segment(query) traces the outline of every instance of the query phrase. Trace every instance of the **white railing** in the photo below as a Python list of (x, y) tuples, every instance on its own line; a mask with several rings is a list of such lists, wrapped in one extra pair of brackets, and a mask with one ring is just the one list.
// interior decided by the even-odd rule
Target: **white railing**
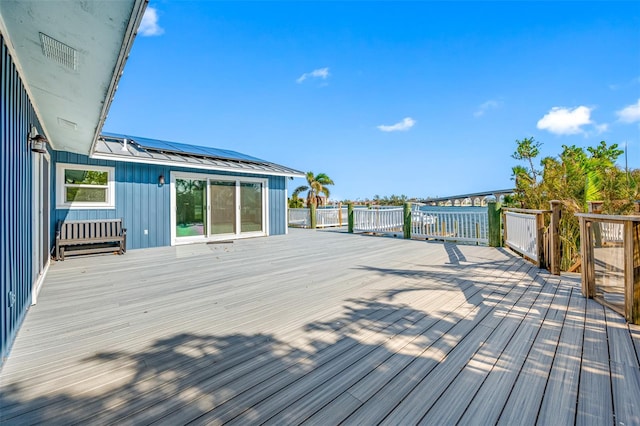
[[(316, 227), (320, 228), (325, 227), (333, 227), (346, 226), (348, 221), (347, 212), (346, 208), (320, 208), (316, 210)], [(311, 222), (310, 209), (306, 208), (288, 208), (288, 222), (289, 226), (311, 228)]]
[(528, 257), (534, 261), (538, 262), (538, 244), (541, 244), (538, 240), (537, 218), (537, 214), (530, 214), (507, 211), (505, 214), (505, 221), (506, 237), (505, 244), (520, 253)]
[(316, 210), (316, 227), (335, 227), (346, 226), (348, 220), (347, 213), (347, 209), (333, 208), (324, 208)]
[(310, 209), (304, 208), (288, 208), (288, 225), (298, 227), (310, 227), (311, 225), (310, 213)]
[(622, 223), (613, 223), (601, 222), (596, 224), (600, 226), (601, 239), (603, 243), (618, 244), (623, 242), (623, 231), (624, 229)]
[(402, 232), (403, 228), (403, 208), (387, 208), (383, 209), (354, 209), (353, 213), (354, 217), (354, 231), (379, 233), (396, 232)]
[(449, 241), (470, 242), (480, 244), (488, 244), (488, 212), (484, 211), (449, 211), (427, 210), (414, 210), (412, 213), (412, 225), (411, 234), (412, 238), (416, 238), (435, 239)]

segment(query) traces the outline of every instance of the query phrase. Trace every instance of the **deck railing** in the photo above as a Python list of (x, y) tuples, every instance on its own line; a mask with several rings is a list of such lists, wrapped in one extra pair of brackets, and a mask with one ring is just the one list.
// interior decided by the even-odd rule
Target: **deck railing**
[[(320, 228), (329, 227), (337, 227), (346, 226), (347, 222), (347, 208), (319, 208), (315, 210), (316, 218), (316, 227)], [(288, 226), (310, 228), (311, 226), (311, 213), (309, 208), (289, 208), (288, 213)]]
[(310, 213), (310, 209), (306, 208), (288, 208), (288, 225), (295, 227), (310, 227), (311, 223)]
[(385, 233), (402, 232), (404, 223), (403, 208), (370, 209), (353, 209), (353, 230), (360, 232)]
[(505, 209), (504, 216), (504, 239), (507, 246), (537, 263), (543, 261), (543, 244), (544, 222), (543, 215), (548, 211), (541, 210)]
[(582, 292), (586, 297), (593, 298), (623, 315), (627, 321), (636, 324), (640, 324), (640, 216), (603, 215), (599, 214), (575, 214), (579, 217), (580, 227), (582, 265), (581, 269), (582, 279)]
[(347, 217), (347, 208), (325, 208), (321, 209), (316, 209), (317, 221), (316, 227), (340, 227), (346, 225)]
[[(546, 268), (554, 274), (560, 275), (560, 239), (558, 230), (561, 213), (561, 202), (553, 200), (550, 204), (552, 210), (543, 210), (508, 208), (503, 208), (503, 232), (504, 244), (532, 261), (540, 268)], [(546, 220), (545, 215), (550, 215), (550, 219)]]
[(487, 244), (489, 240), (488, 237), (488, 215), (487, 211), (465, 211), (463, 206), (459, 211), (417, 210), (412, 210), (411, 231), (411, 237), (418, 238), (435, 239), (449, 241), (469, 242), (479, 244)]

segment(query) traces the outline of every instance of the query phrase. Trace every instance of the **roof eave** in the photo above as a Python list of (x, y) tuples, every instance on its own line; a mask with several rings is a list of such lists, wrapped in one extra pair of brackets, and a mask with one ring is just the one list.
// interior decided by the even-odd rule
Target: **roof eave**
[(119, 81), (123, 73), (124, 68), (134, 42), (139, 27), (147, 7), (149, 0), (135, 0), (135, 4), (132, 10), (132, 15), (123, 39), (123, 43), (116, 63), (109, 87), (108, 86), (107, 94), (91, 144), (90, 155), (94, 154), (97, 141), (100, 135), (114, 97), (117, 90)]

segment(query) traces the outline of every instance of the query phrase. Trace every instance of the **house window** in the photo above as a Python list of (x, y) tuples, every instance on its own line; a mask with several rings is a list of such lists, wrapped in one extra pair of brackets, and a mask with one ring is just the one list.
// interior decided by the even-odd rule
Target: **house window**
[(114, 167), (109, 167), (58, 163), (56, 173), (57, 189), (56, 198), (57, 208), (80, 209), (90, 209), (111, 208), (115, 208), (114, 186)]

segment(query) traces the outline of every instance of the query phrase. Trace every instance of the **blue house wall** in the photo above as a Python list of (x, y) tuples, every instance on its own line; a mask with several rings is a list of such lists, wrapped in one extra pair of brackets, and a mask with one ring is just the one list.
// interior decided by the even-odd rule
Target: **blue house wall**
[(28, 145), (28, 135), (31, 125), (40, 126), (29, 98), (6, 46), (4, 38), (0, 35), (1, 50), (0, 55), (0, 132), (1, 136), (0, 151), (0, 331), (0, 367), (8, 354), (16, 333), (31, 303), (31, 291), (33, 283), (32, 237), (33, 233), (32, 214), (32, 153)]
[[(63, 163), (115, 167), (115, 209), (55, 209), (55, 198), (56, 178), (54, 173), (52, 188), (52, 228), (54, 233), (57, 221), (61, 220), (123, 218), (127, 233), (127, 249), (133, 249), (166, 246), (171, 245), (171, 207), (169, 177), (171, 172), (182, 172), (251, 177), (266, 177), (249, 174), (238, 174), (189, 168), (138, 163), (91, 159), (88, 156), (55, 150), (52, 155), (53, 169), (56, 163)], [(281, 176), (268, 176), (269, 216), (269, 234), (274, 235), (286, 233), (286, 178)], [(164, 175), (167, 182), (163, 187), (158, 185), (158, 175)], [(144, 234), (144, 230), (148, 230), (148, 234)]]

